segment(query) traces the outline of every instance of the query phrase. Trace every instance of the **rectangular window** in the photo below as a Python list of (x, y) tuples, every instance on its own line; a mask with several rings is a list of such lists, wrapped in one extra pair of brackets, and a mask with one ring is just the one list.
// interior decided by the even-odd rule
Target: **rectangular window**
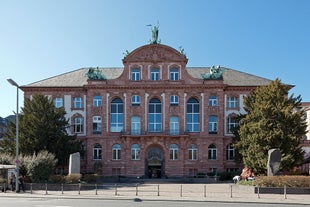
[(93, 106), (97, 107), (101, 107), (102, 105), (102, 100), (101, 96), (94, 96), (93, 99)]
[(173, 68), (171, 69), (170, 70), (170, 80), (175, 81), (179, 80), (179, 70), (177, 68)]
[(175, 106), (177, 106), (179, 103), (179, 99), (177, 95), (171, 95), (170, 98), (170, 105)]
[(101, 116), (94, 116), (93, 119), (93, 134), (101, 134), (102, 132), (102, 121)]
[(211, 95), (213, 96), (209, 96), (209, 106), (217, 106), (218, 105), (218, 101), (217, 96)]
[(132, 98), (132, 106), (140, 106), (140, 96), (138, 95), (133, 95)]
[(150, 79), (155, 81), (160, 80), (160, 70), (158, 69), (151, 69)]
[(131, 134), (134, 135), (140, 135), (141, 133), (141, 124), (140, 117), (136, 116), (133, 116), (131, 120)]
[(74, 100), (74, 108), (83, 108), (83, 101), (81, 97), (75, 97)]
[(54, 99), (54, 104), (56, 108), (64, 107), (63, 106), (63, 98), (58, 98), (60, 97)]
[(218, 118), (215, 116), (209, 116), (209, 133), (217, 133), (218, 129)]
[(131, 80), (134, 81), (140, 81), (141, 78), (140, 69), (132, 69), (131, 72)]
[(170, 135), (179, 135), (179, 118), (175, 116), (171, 116), (173, 117), (170, 117)]
[(229, 97), (228, 100), (228, 108), (237, 108), (238, 106), (238, 101), (237, 97)]
[(228, 128), (227, 132), (229, 133), (233, 133), (233, 130), (236, 126), (237, 128), (237, 119), (234, 117), (229, 117), (228, 120)]

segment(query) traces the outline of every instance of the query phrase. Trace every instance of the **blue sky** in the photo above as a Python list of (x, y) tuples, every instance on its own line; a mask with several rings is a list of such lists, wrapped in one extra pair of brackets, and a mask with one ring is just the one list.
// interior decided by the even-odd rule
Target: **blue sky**
[[(301, 95), (304, 102), (310, 102), (309, 82), (310, 38), (310, 0), (304, 0), (161, 0), (154, 1), (138, 0), (26, 0), (0, 0), (0, 98), (1, 102), (0, 116), (5, 117), (16, 111), (16, 89), (5, 80), (11, 78), (20, 85), (24, 85), (47, 78), (84, 67), (122, 67), (123, 54), (126, 50), (131, 51), (138, 47), (147, 44), (151, 36), (151, 28), (145, 25), (159, 23), (159, 38), (162, 44), (168, 45), (176, 49), (182, 46), (189, 60), (187, 66), (193, 67), (219, 65), (273, 80), (279, 78), (284, 83), (295, 85), (291, 92), (294, 96)], [(23, 105), (22, 92), (20, 92), (20, 105)]]

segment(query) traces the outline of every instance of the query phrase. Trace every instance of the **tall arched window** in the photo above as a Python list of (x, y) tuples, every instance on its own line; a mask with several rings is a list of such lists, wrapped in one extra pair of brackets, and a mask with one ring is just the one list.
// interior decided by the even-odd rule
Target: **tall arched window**
[(188, 150), (189, 156), (189, 160), (197, 160), (197, 150), (198, 152), (197, 147), (195, 144), (191, 144)]
[(112, 100), (111, 105), (111, 132), (120, 132), (123, 130), (124, 124), (124, 117), (123, 102), (120, 98), (116, 98)]
[(114, 144), (112, 148), (112, 159), (115, 160), (120, 160), (121, 158), (121, 146), (118, 144)]
[(156, 98), (152, 98), (149, 103), (148, 120), (148, 128), (149, 132), (161, 132), (162, 130), (162, 105), (160, 100)]
[(133, 144), (131, 148), (131, 152), (132, 160), (140, 160), (140, 146), (137, 144)]
[(187, 122), (187, 130), (190, 132), (199, 132), (200, 123), (199, 116), (199, 102), (198, 100), (194, 98), (190, 98), (187, 103), (187, 114), (186, 118)]
[(101, 145), (97, 143), (97, 144), (94, 145), (93, 152), (93, 159), (96, 160), (101, 160), (102, 158), (102, 149)]
[(217, 149), (215, 145), (214, 144), (210, 144), (212, 145), (209, 145), (208, 150), (208, 159), (211, 160), (216, 160), (217, 158)]
[(179, 151), (178, 153), (179, 149), (178, 146), (175, 144), (171, 144), (170, 147), (170, 159), (173, 160), (177, 160), (178, 159), (178, 155)]

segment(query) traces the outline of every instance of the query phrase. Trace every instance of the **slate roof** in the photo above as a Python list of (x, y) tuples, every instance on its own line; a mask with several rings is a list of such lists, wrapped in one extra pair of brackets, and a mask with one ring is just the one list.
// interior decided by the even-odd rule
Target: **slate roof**
[[(87, 84), (87, 78), (86, 74), (89, 68), (82, 68), (52, 77), (23, 86), (24, 87), (81, 87)], [(232, 69), (228, 68), (222, 68), (224, 69), (223, 78), (225, 84), (232, 86), (258, 86), (265, 85), (269, 84), (271, 80), (253, 75)], [(118, 78), (122, 73), (125, 68), (99, 68), (102, 70), (102, 74), (106, 76), (108, 80)], [(209, 73), (209, 67), (187, 67), (186, 70), (193, 78), (202, 79), (201, 75), (204, 74)]]

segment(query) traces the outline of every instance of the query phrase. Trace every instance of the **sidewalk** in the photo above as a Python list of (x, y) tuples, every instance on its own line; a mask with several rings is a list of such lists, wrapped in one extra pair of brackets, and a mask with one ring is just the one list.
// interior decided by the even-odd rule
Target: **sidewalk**
[(45, 197), (52, 198), (66, 198), (81, 199), (85, 198), (113, 200), (128, 199), (175, 201), (187, 201), (208, 202), (212, 201), (217, 202), (241, 202), (252, 203), (295, 204), (302, 204), (300, 205), (310, 204), (310, 195), (304, 194), (289, 194), (285, 195), (275, 194), (254, 194), (254, 186), (247, 186), (231, 184), (140, 184), (136, 186), (130, 185), (122, 185), (115, 187), (111, 184), (108, 188), (98, 185), (98, 189), (78, 191), (73, 190), (69, 191), (49, 191), (43, 190), (29, 191), (17, 193), (9, 191), (5, 193), (0, 192), (0, 197), (20, 197), (31, 198), (29, 197), (41, 198)]

